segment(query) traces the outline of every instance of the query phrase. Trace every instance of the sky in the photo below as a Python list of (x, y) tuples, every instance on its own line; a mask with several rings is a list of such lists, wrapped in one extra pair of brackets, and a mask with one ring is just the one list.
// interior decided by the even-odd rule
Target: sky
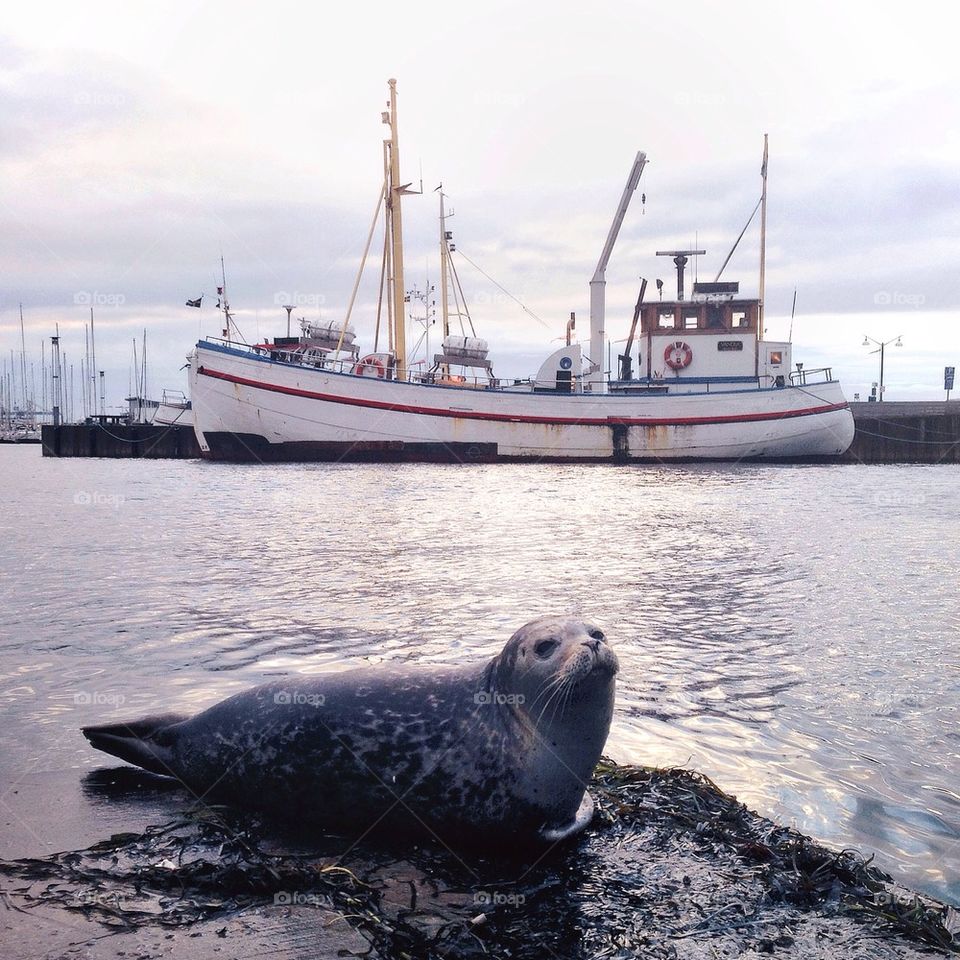
[[(571, 310), (584, 343), (589, 339), (588, 285), (634, 156), (643, 149), (650, 158), (608, 267), (607, 330), (613, 340), (626, 335), (641, 276), (674, 287), (672, 267), (654, 251), (696, 244), (708, 253), (695, 266), (700, 279), (712, 279), (759, 198), (763, 135), (770, 138), (766, 310), (768, 339), (786, 339), (795, 290), (794, 357), (808, 368), (831, 365), (850, 397), (865, 397), (880, 368), (863, 339), (903, 341), (885, 352), (886, 399), (942, 399), (944, 365), (960, 365), (960, 125), (955, 122), (960, 83), (955, 40), (934, 3), (807, 3), (605, 2), (308, 5), (273, 3), (31, 3), (5, 13), (0, 40), (0, 364), (20, 366), (20, 303), (37, 398), (42, 342), (57, 330), (78, 385), (86, 322), (95, 308), (98, 367), (104, 369), (109, 408), (127, 396), (134, 339), (147, 332), (149, 394), (185, 387), (184, 357), (199, 336), (219, 333), (215, 296), (222, 255), (236, 323), (248, 340), (285, 333), (285, 301), (310, 320), (343, 318), (380, 188), (387, 79), (398, 79), (402, 175), (425, 192), (404, 201), (407, 288), (437, 281), (437, 185), (444, 184), (457, 248), (498, 283), (498, 288), (463, 258), (457, 265), (478, 334), (490, 342), (495, 372), (502, 376), (531, 376), (562, 335)], [(756, 295), (759, 254), (757, 217), (723, 275)], [(360, 340), (371, 345), (380, 254), (374, 253), (353, 314)], [(203, 293), (201, 310), (184, 306)]]

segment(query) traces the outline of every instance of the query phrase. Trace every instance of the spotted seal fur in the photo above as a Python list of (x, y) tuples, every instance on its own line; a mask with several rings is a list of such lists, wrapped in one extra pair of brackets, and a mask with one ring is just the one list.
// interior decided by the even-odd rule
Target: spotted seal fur
[(367, 831), (377, 826), (424, 832), (447, 844), (471, 837), (557, 841), (582, 830), (593, 814), (593, 802), (585, 788), (605, 744), (613, 711), (617, 659), (600, 628), (571, 617), (543, 617), (520, 628), (493, 660), (472, 666), (376, 665), (327, 676), (276, 681), (238, 694), (190, 718), (166, 714), (129, 723), (83, 728), (92, 746), (158, 774), (177, 778), (200, 798), (261, 810), (322, 829)]

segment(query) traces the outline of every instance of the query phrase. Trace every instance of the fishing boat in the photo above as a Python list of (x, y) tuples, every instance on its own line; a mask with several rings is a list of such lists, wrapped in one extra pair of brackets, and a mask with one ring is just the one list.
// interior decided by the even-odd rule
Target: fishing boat
[[(840, 456), (854, 439), (853, 419), (840, 385), (829, 368), (809, 369), (792, 362), (792, 343), (764, 339), (763, 313), (766, 194), (766, 144), (764, 152), (759, 297), (741, 296), (738, 282), (694, 283), (690, 299), (685, 298), (684, 269), (701, 250), (656, 251), (672, 258), (677, 270), (676, 300), (645, 302), (643, 282), (616, 371), (604, 362), (609, 350), (605, 316), (605, 271), (647, 158), (642, 152), (636, 156), (590, 285), (590, 351), (574, 340), (575, 319), (568, 320), (565, 344), (548, 355), (533, 378), (504, 380), (495, 376), (487, 344), (472, 327), (453, 332), (450, 321), (463, 319), (462, 293), (451, 256), (455, 249), (440, 190), (440, 252), (443, 337), (439, 352), (420, 365), (408, 361), (401, 202), (410, 189), (400, 178), (396, 82), (391, 80), (383, 120), (390, 128), (384, 143), (384, 181), (361, 265), (365, 264), (382, 206), (385, 219), (380, 300), (372, 349), (361, 350), (350, 318), (360, 280), (359, 273), (344, 319), (302, 324), (300, 334), (249, 345), (238, 342), (223, 283), (223, 336), (202, 339), (189, 358), (194, 427), (204, 457), (232, 461), (611, 461), (816, 459)], [(385, 307), (385, 337), (379, 323)]]

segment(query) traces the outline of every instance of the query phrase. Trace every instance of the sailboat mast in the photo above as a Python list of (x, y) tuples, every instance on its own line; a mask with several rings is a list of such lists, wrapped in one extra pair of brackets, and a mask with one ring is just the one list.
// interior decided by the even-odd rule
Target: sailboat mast
[[(97, 368), (95, 348), (94, 313), (92, 305), (90, 311), (90, 334), (91, 354), (92, 370), (89, 371), (91, 376), (91, 397), (93, 410), (93, 414), (96, 415), (101, 412), (97, 403)], [(59, 352), (58, 350), (58, 366), (59, 364)]]
[(402, 380), (407, 378), (407, 367), (405, 323), (402, 227), (401, 201), (403, 186), (400, 182), (399, 151), (397, 125), (397, 103), (396, 80), (391, 78), (388, 82), (390, 90), (388, 122), (391, 133), (389, 144), (390, 178), (388, 197), (388, 207), (390, 214), (391, 244), (393, 275), (393, 309), (394, 341), (396, 356), (397, 378)]
[(759, 311), (757, 336), (759, 341), (763, 339), (764, 329), (765, 283), (766, 216), (767, 212), (767, 176), (768, 154), (768, 135), (764, 134), (764, 148), (761, 172), (762, 178), (761, 215), (760, 263), (759, 286)]
[(22, 409), (26, 411), (28, 404), (27, 392), (28, 388), (26, 370), (25, 344), (24, 323), (23, 317), (22, 304), (20, 304), (19, 309), (20, 315), (21, 337), (21, 359), (23, 398)]

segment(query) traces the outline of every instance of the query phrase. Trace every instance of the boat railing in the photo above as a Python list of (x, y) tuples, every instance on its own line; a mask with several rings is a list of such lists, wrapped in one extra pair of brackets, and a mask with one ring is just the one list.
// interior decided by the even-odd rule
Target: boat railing
[[(270, 345), (256, 345), (242, 344), (217, 337), (206, 337), (208, 341), (222, 344), (234, 350), (240, 350), (278, 362), (336, 373), (355, 375), (360, 357), (332, 358), (323, 354), (306, 356), (300, 352)], [(431, 370), (427, 371), (410, 369), (408, 373), (407, 382), (427, 385), (453, 387), (482, 390), (495, 390), (508, 389), (533, 391), (538, 388), (556, 387), (553, 381), (538, 382), (530, 379), (512, 379), (504, 380), (487, 376), (473, 376), (449, 374)]]
[(827, 367), (807, 369), (801, 367), (791, 373), (790, 378), (791, 385), (798, 386), (805, 386), (811, 384), (825, 383), (833, 381), (832, 368)]
[(186, 407), (189, 402), (183, 391), (175, 390), (163, 389), (162, 393), (161, 404), (173, 407)]

